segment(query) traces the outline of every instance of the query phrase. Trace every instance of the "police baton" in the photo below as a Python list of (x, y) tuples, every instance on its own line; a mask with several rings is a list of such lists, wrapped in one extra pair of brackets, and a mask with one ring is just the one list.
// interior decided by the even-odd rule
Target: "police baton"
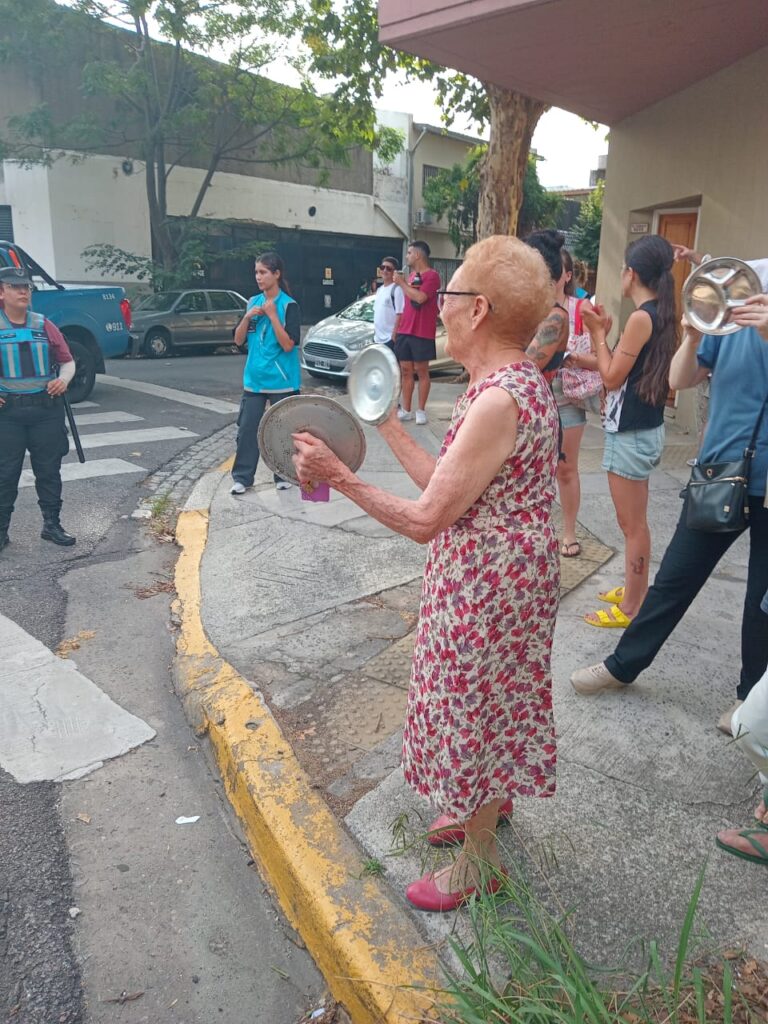
[(68, 397), (65, 392), (62, 396), (65, 410), (70, 430), (75, 446), (79, 462), (82, 464), (86, 461), (79, 434)]

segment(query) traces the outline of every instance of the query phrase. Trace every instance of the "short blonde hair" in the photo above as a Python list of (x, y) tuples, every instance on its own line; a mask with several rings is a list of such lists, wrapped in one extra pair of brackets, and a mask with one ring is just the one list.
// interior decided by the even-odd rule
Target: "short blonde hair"
[(545, 318), (554, 304), (555, 288), (551, 275), (541, 255), (534, 249), (513, 236), (493, 235), (475, 244), (468, 249), (461, 268), (462, 284), (486, 296), (493, 309), (491, 322), (498, 333), (527, 345), (533, 338), (539, 325)]

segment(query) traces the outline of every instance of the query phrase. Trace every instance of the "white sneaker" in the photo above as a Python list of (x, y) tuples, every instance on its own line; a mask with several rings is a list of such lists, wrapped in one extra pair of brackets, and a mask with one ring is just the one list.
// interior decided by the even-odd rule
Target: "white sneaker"
[(397, 416), (400, 421), (411, 421), (415, 418), (413, 412), (399, 408), (398, 407)]
[(570, 681), (575, 691), (582, 695), (594, 695), (604, 690), (617, 689), (627, 689), (627, 685), (614, 677), (608, 670), (603, 662), (583, 669), (576, 670), (571, 676)]
[(417, 425), (426, 425), (428, 421), (426, 412), (422, 409), (418, 409), (415, 414), (415, 421)]
[(275, 482), (276, 490), (285, 490), (289, 489), (292, 485), (288, 481), (284, 480), (280, 480)]
[(243, 484), (239, 482), (235, 482), (232, 486), (230, 490), (230, 494), (240, 495), (245, 493), (246, 488)]

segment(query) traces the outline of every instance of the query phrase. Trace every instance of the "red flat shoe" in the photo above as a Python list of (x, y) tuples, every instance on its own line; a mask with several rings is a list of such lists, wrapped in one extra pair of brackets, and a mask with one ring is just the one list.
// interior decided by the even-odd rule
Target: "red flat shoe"
[[(407, 887), (406, 896), (409, 902), (417, 909), (424, 911), (441, 913), (456, 910), (472, 898), (477, 892), (477, 887), (470, 887), (464, 890), (448, 893), (443, 893), (438, 889), (434, 880), (434, 874), (430, 872)], [(501, 885), (501, 879), (494, 877), (488, 880), (485, 885), (485, 891), (492, 894), (497, 892)]]
[[(427, 840), (432, 846), (459, 845), (464, 841), (465, 835), (464, 825), (448, 815), (441, 815), (432, 822), (427, 833)], [(499, 819), (506, 823), (510, 822), (513, 811), (513, 803), (511, 799), (502, 804), (499, 810)]]

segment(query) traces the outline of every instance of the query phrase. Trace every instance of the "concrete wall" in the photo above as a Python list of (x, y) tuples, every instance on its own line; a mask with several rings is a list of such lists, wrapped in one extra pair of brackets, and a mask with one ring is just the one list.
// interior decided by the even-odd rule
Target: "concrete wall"
[[(617, 124), (611, 129), (597, 290), (598, 297), (622, 323), (630, 309), (620, 299), (619, 274), (626, 244), (638, 235), (630, 234), (630, 223), (646, 222), (655, 230), (657, 213), (695, 207), (699, 211), (697, 249), (716, 255), (733, 255), (747, 259), (768, 257), (768, 136), (765, 108), (765, 84), (768, 79), (768, 48), (763, 49), (713, 76)], [(678, 418), (683, 426), (693, 429), (693, 395), (689, 392), (678, 395)]]
[[(76, 163), (62, 159), (49, 168), (39, 167), (24, 169), (6, 161), (4, 168), (6, 201), (12, 206), (16, 240), (53, 275), (66, 284), (103, 281), (100, 274), (86, 271), (81, 254), (87, 246), (97, 243), (110, 243), (138, 255), (150, 256), (151, 242), (142, 163), (133, 161), (133, 174), (124, 174), (121, 157), (95, 156)], [(267, 223), (276, 227), (390, 237), (394, 231), (390, 222), (376, 205), (371, 195), (223, 173), (216, 175), (200, 212), (205, 217)], [(169, 212), (173, 215), (187, 214), (204, 172), (199, 169), (182, 167), (175, 170), (169, 184)]]

